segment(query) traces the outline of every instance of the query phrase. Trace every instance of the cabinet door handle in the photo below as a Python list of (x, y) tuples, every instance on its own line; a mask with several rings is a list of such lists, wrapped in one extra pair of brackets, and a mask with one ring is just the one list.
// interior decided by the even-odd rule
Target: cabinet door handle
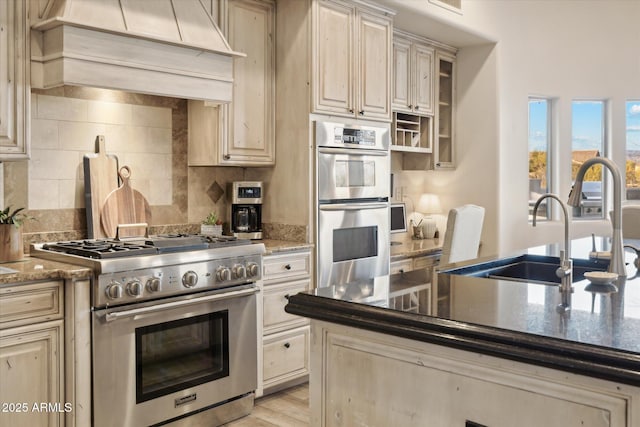
[(289, 294), (285, 294), (284, 297), (287, 301), (289, 300), (290, 296)]
[(419, 110), (419, 106), (415, 106), (415, 110)]
[(413, 107), (413, 105), (409, 104), (408, 107), (410, 109), (414, 108)]
[(365, 111), (363, 110), (361, 110), (357, 113), (362, 116), (363, 114), (364, 116)]
[(284, 347), (288, 349), (289, 347), (290, 349), (290, 344), (291, 343), (287, 342), (284, 344)]
[(291, 270), (291, 268), (292, 268), (290, 264), (287, 264), (283, 267), (287, 270)]
[(225, 154), (224, 156), (223, 154), (223, 159), (225, 160), (229, 160), (231, 156), (229, 154)]
[(354, 113), (354, 109), (352, 108), (348, 110), (350, 113)]

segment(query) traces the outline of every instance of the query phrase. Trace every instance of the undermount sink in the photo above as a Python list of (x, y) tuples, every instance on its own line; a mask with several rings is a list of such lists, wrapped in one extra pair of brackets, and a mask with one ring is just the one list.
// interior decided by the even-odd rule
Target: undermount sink
[[(449, 274), (506, 280), (553, 285), (559, 284), (560, 280), (555, 273), (561, 263), (558, 257), (531, 255), (530, 254), (506, 258), (449, 270), (440, 271), (441, 274)], [(573, 259), (573, 282), (584, 280), (584, 273), (591, 271), (606, 271), (609, 263), (605, 260), (597, 260)]]

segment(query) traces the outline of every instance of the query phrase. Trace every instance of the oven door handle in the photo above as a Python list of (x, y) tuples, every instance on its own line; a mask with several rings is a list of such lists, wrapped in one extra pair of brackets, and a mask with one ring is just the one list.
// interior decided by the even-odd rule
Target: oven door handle
[(383, 150), (363, 149), (341, 148), (336, 148), (318, 147), (318, 152), (324, 154), (335, 154), (367, 156), (373, 156), (388, 157), (390, 152)]
[(319, 205), (319, 210), (330, 211), (356, 210), (371, 209), (381, 209), (388, 208), (388, 203), (384, 202), (377, 203), (347, 203), (327, 204), (323, 204)]
[(106, 313), (104, 317), (106, 322), (115, 321), (122, 318), (132, 317), (138, 315), (160, 312), (171, 309), (208, 302), (220, 301), (232, 298), (236, 298), (253, 295), (259, 292), (259, 288), (251, 287), (253, 288), (236, 291), (231, 291), (217, 294), (170, 302), (162, 304), (149, 306), (135, 309)]

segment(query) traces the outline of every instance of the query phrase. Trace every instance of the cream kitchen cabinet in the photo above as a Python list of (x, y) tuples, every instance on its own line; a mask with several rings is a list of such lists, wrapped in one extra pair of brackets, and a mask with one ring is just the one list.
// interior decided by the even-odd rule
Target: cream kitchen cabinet
[(327, 114), (376, 120), (391, 121), (391, 68), (392, 46), (392, 15), (390, 11), (372, 7), (363, 2), (351, 2), (336, 0), (319, 0), (313, 2), (313, 55), (313, 113)]
[(640, 393), (638, 388), (492, 357), (335, 324), (312, 320), (312, 376), (310, 393), (320, 400), (311, 404), (311, 421), (313, 425), (332, 426), (358, 425), (508, 426), (573, 426), (630, 427), (637, 424), (638, 409), (634, 405)]
[(0, 401), (3, 406), (0, 411), (0, 425), (37, 427), (42, 426), (64, 426), (65, 411), (72, 411), (70, 404), (65, 405), (64, 392), (64, 327), (63, 281), (48, 281), (29, 284), (17, 284), (0, 288), (0, 385)]
[(19, 1), (7, 0), (0, 2), (0, 161), (20, 160), (29, 158), (30, 122), (30, 28), (28, 18), (28, 1)]
[(221, 24), (233, 49), (245, 53), (247, 57), (234, 59), (233, 101), (228, 105), (210, 106), (201, 101), (189, 101), (188, 107), (189, 137), (189, 166), (229, 165), (234, 166), (258, 166), (273, 165), (275, 161), (275, 2), (271, 0), (229, 0), (222, 4), (227, 6)]
[(307, 381), (309, 370), (309, 323), (308, 319), (290, 314), (284, 311), (288, 296), (311, 289), (311, 255), (309, 250), (281, 253), (265, 256), (263, 263), (263, 282), (262, 329), (263, 333), (262, 362), (262, 389), (265, 394), (299, 383)]
[(438, 102), (436, 110), (436, 135), (434, 147), (434, 169), (440, 169), (455, 168), (455, 133), (455, 55), (444, 52), (436, 51), (436, 68), (438, 75), (437, 84)]
[(434, 48), (417, 38), (407, 33), (395, 31), (393, 41), (393, 88), (392, 107), (394, 111), (429, 115), (433, 114), (433, 89), (435, 81), (434, 76)]

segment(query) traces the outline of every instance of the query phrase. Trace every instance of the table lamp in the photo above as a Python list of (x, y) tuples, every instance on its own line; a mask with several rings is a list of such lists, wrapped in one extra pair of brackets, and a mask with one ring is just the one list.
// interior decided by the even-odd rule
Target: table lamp
[(434, 238), (437, 230), (436, 221), (431, 215), (441, 213), (441, 207), (439, 198), (436, 194), (425, 193), (420, 196), (417, 211), (424, 215), (423, 219), (421, 220), (420, 225), (422, 226), (424, 238), (430, 239)]

